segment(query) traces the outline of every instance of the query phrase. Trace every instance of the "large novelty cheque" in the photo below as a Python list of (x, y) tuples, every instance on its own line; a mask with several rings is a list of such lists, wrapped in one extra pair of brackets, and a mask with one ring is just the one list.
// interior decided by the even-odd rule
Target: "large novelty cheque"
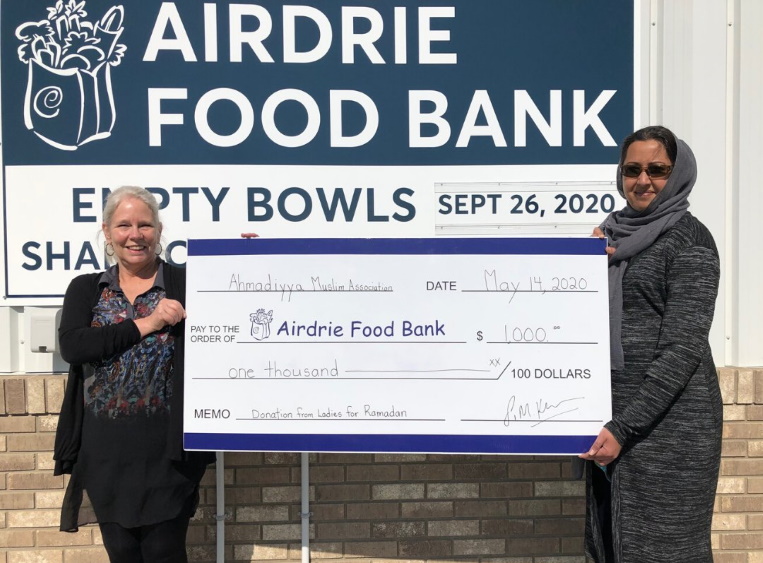
[(577, 454), (587, 449), (611, 414), (609, 367), (607, 265), (603, 241), (596, 239), (357, 239), (189, 240), (187, 304), (184, 440), (188, 450)]

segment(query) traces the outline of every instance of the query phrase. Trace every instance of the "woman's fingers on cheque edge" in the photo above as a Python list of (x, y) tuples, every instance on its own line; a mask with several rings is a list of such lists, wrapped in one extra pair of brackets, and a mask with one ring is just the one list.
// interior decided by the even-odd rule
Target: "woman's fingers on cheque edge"
[[(592, 232), (591, 236), (596, 237), (601, 239), (606, 238), (606, 236), (602, 229), (598, 227), (595, 227)], [(610, 246), (605, 247), (605, 252), (610, 256), (614, 254), (617, 248)]]
[(603, 428), (588, 451), (579, 455), (580, 458), (593, 461), (600, 465), (605, 465), (615, 460), (620, 453), (621, 447), (609, 430)]

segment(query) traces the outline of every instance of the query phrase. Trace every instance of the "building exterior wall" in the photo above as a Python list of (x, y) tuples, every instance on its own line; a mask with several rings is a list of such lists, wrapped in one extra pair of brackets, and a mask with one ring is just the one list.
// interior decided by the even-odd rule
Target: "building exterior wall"
[[(636, 7), (642, 30), (639, 43), (641, 84), (639, 124), (662, 123), (672, 128), (692, 146), (702, 169), (692, 199), (692, 211), (711, 229), (723, 257), (723, 276), (711, 341), (719, 366), (760, 366), (763, 302), (760, 280), (763, 269), (763, 254), (758, 227), (763, 194), (759, 187), (758, 167), (763, 148), (763, 34), (763, 4), (758, 0), (638, 0)], [(583, 486), (569, 479), (569, 461), (564, 458), (529, 458), (490, 456), (343, 455), (313, 454), (310, 460), (311, 558), (374, 561), (484, 561), (492, 563), (582, 563)], [(32, 353), (24, 342), (30, 336), (24, 308), (0, 306), (0, 372), (12, 374), (0, 376), (0, 563), (83, 563), (107, 561), (97, 527), (85, 527), (77, 534), (59, 533), (56, 526), (66, 479), (51, 476), (53, 438), (65, 383), (64, 375), (35, 375), (66, 368), (59, 355)], [(763, 563), (763, 368), (722, 367), (719, 371), (725, 406), (723, 456), (713, 529), (715, 563)], [(225, 561), (296, 560), (300, 559), (300, 454), (227, 453), (225, 457)], [(210, 467), (202, 491), (202, 503), (188, 533), (189, 552), (193, 561), (215, 561), (215, 469)]]
[[(571, 481), (569, 458), (454, 455), (310, 454), (310, 559), (333, 559), (343, 561), (483, 561), (493, 563), (583, 563), (584, 489), (582, 481)], [(52, 476), (52, 451), (57, 417), (66, 381), (63, 375), (0, 376), (0, 563), (90, 563), (108, 562), (97, 526), (83, 526), (77, 534), (60, 533), (57, 528), (66, 479)], [(723, 455), (715, 509), (712, 539), (716, 563), (763, 563), (763, 369), (721, 368), (719, 372), (725, 412)], [(285, 453), (226, 453), (225, 458), (225, 561), (300, 560), (300, 455)], [(201, 503), (188, 533), (188, 549), (191, 561), (215, 561), (216, 509), (215, 468), (210, 466), (201, 491)]]

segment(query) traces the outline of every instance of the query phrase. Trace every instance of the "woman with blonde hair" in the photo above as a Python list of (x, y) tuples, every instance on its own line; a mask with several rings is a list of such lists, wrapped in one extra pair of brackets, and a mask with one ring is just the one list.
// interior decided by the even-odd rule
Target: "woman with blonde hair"
[(98, 521), (110, 560), (114, 563), (186, 563), (185, 537), (190, 519), (198, 503), (198, 485), (212, 454), (185, 452), (182, 447), (183, 352), (185, 271), (161, 260), (161, 228), (155, 196), (141, 187), (121, 187), (110, 194), (104, 207), (102, 230), (106, 240), (105, 251), (115, 262), (106, 272), (81, 275), (72, 281), (65, 295), (59, 334), (61, 355), (70, 365), (68, 384), (57, 430), (54, 457), (56, 474), (71, 473), (62, 509), (61, 531), (76, 531), (79, 525)]

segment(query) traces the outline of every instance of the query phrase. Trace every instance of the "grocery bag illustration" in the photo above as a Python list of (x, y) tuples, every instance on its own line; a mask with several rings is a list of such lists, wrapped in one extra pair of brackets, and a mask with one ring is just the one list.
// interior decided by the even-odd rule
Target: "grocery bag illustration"
[(266, 313), (264, 309), (259, 309), (254, 313), (250, 313), (251, 329), (251, 336), (257, 340), (262, 340), (268, 338), (270, 335), (270, 325), (273, 319), (273, 311), (271, 310)]
[(88, 21), (84, 0), (58, 0), (53, 7), (47, 8), (48, 17), (40, 21), (27, 22), (17, 27), (16, 36), (22, 43), (18, 49), (19, 60), (28, 65), (28, 74), (24, 105), (24, 122), (26, 127), (51, 146), (65, 150), (74, 150), (86, 143), (108, 137), (115, 123), (116, 115), (111, 80), (111, 68), (119, 65), (127, 47), (117, 42), (123, 30), (124, 11), (122, 5), (112, 7), (95, 23)]

